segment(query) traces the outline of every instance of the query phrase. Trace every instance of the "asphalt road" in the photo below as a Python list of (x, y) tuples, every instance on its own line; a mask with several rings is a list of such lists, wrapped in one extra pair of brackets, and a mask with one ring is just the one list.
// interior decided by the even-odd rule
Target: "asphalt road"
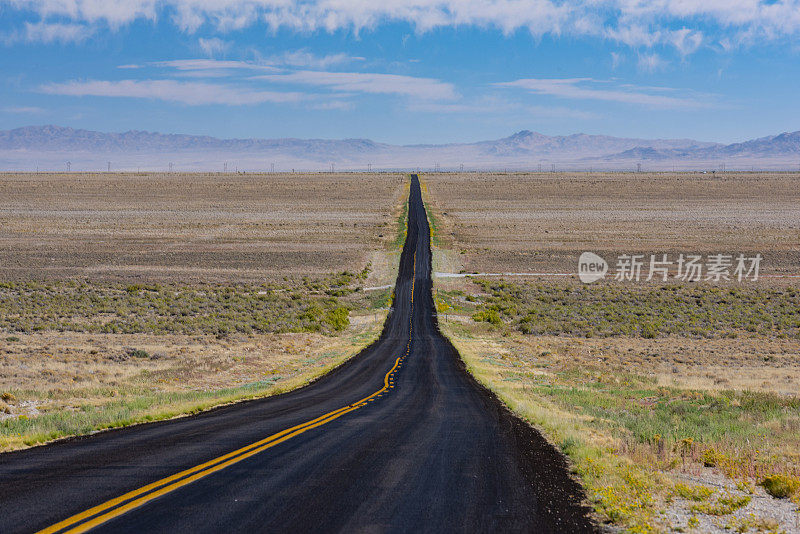
[(60, 524), (50, 531), (158, 532), (582, 532), (595, 530), (581, 505), (582, 490), (569, 478), (563, 458), (527, 425), (518, 420), (466, 373), (455, 349), (438, 331), (431, 292), (430, 234), (416, 174), (410, 189), (408, 231), (396, 284), (394, 308), (380, 339), (351, 361), (307, 387), (283, 395), (222, 407), (196, 416), (121, 429), (0, 455), (0, 533), (31, 532)]

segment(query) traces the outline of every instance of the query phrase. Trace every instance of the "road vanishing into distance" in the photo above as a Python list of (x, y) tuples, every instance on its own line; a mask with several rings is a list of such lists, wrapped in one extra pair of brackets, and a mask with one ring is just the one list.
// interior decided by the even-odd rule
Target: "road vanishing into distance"
[(280, 532), (593, 532), (597, 528), (589, 521), (579, 485), (570, 478), (564, 458), (528, 425), (517, 419), (467, 373), (454, 347), (438, 331), (432, 297), (430, 233), (417, 175), (411, 175), (408, 228), (395, 289), (394, 308), (379, 339), (355, 358), (308, 386), (285, 394), (226, 406), (189, 417), (119, 429), (0, 455), (0, 533), (57, 532)]

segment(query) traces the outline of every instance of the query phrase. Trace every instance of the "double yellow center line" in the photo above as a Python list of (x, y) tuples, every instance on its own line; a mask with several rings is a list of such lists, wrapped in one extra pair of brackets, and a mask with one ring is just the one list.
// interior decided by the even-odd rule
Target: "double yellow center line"
[(364, 406), (393, 387), (394, 375), (403, 361), (410, 354), (416, 265), (416, 251), (413, 257), (413, 272), (411, 290), (411, 308), (409, 320), (409, 337), (404, 355), (396, 359), (394, 364), (384, 377), (383, 387), (365, 398), (301, 424), (292, 427), (236, 450), (129, 492), (79, 513), (41, 530), (38, 534), (53, 533), (82, 533), (143, 505), (150, 501), (264, 451), (307, 431), (325, 424)]

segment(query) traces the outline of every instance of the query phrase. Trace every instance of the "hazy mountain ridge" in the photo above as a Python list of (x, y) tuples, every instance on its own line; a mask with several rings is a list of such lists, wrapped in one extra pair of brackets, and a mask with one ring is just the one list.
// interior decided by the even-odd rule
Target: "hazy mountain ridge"
[(777, 135), (763, 137), (739, 143), (701, 147), (689, 150), (685, 148), (659, 149), (652, 147), (637, 147), (615, 154), (608, 155), (606, 160), (627, 159), (660, 160), (683, 160), (687, 159), (704, 160), (745, 157), (794, 156), (800, 157), (800, 131), (789, 133), (785, 132)]
[(582, 152), (586, 155), (591, 154), (608, 154), (638, 148), (669, 149), (679, 148), (684, 149), (695, 149), (721, 146), (716, 143), (701, 142), (689, 139), (657, 139), (653, 140), (630, 138), (622, 138), (600, 135), (591, 135), (580, 133), (567, 136), (548, 136), (535, 132), (523, 130), (509, 137), (495, 141), (488, 141), (480, 144), (485, 146), (488, 152), (500, 155), (529, 153), (534, 152), (546, 154), (557, 152)]
[(365, 139), (221, 139), (213, 137), (140, 131), (108, 133), (49, 125), (24, 127), (0, 132), (0, 170), (27, 170), (41, 166), (53, 169), (64, 169), (68, 159), (73, 165), (72, 169), (105, 169), (109, 160), (116, 169), (161, 169), (171, 163), (185, 170), (215, 169), (228, 161), (236, 168), (256, 170), (268, 168), (308, 170), (337, 168), (341, 169), (390, 168), (456, 168), (460, 167), (530, 169), (544, 163), (563, 167), (624, 168), (643, 162), (654, 168), (683, 163), (698, 168), (708, 164), (727, 160), (733, 164), (795, 168), (800, 160), (800, 131), (775, 135), (727, 145), (690, 139), (645, 139), (583, 134), (549, 136), (526, 129), (503, 139), (435, 145), (392, 145)]
[(203, 150), (214, 150), (240, 152), (268, 150), (298, 150), (313, 153), (334, 153), (338, 150), (355, 151), (375, 151), (387, 146), (365, 139), (348, 139), (338, 140), (285, 138), (277, 139), (221, 139), (209, 136), (199, 136), (183, 134), (167, 134), (133, 130), (121, 133), (108, 133), (48, 125), (24, 127), (0, 132), (0, 150), (50, 150), (57, 151), (66, 150), (116, 152), (136, 151), (141, 152), (159, 152)]

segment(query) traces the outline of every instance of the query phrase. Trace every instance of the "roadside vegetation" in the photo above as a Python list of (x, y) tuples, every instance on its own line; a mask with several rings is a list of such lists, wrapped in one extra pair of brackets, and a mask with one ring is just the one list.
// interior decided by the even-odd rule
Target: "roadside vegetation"
[[(788, 532), (800, 524), (800, 396), (777, 392), (778, 383), (764, 384), (760, 390), (724, 388), (738, 369), (725, 367), (732, 354), (741, 359), (740, 373), (756, 373), (778, 366), (794, 377), (800, 352), (800, 293), (792, 287), (729, 288), (679, 285), (632, 287), (478, 280), (476, 290), (442, 288), (435, 294), (442, 328), (458, 348), (472, 375), (498, 394), (506, 404), (537, 427), (568, 456), (600, 519), (631, 532), (685, 531)], [(711, 378), (714, 389), (681, 386), (681, 375), (692, 366)], [(682, 343), (687, 347), (715, 345), (711, 355), (692, 355), (667, 348)], [(761, 352), (752, 354), (741, 349), (747, 343), (761, 344)]]
[(522, 333), (564, 335), (587, 337), (636, 336), (647, 338), (670, 335), (712, 338), (754, 335), (800, 338), (800, 290), (793, 287), (730, 287), (707, 285), (670, 284), (637, 286), (617, 284), (584, 285), (575, 283), (553, 284), (529, 282), (516, 283), (503, 280), (479, 280), (480, 287), (487, 295), (473, 316), (475, 320), (497, 325), (507, 323)]
[[(222, 404), (278, 394), (303, 386), (341, 364), (377, 338), (382, 324), (379, 320), (348, 329), (345, 334), (335, 337), (316, 334), (236, 334), (221, 342), (213, 336), (151, 335), (71, 334), (56, 347), (49, 347), (55, 354), (44, 353), (31, 345), (39, 334), (22, 335), (21, 343), (29, 342), (26, 366), (35, 368), (36, 374), (15, 385), (6, 380), (0, 403), (0, 452), (47, 442), (58, 438), (196, 413)], [(137, 341), (148, 348), (132, 348), (118, 345)], [(155, 344), (160, 352), (150, 349)]]
[(122, 285), (90, 283), (85, 281), (43, 282), (0, 282), (0, 329), (10, 334), (15, 332), (66, 331), (95, 333), (212, 334), (222, 336), (234, 333), (305, 332), (335, 333), (343, 331), (349, 324), (348, 314), (351, 310), (369, 305), (368, 299), (358, 286), (368, 274), (368, 268), (359, 273), (344, 272), (326, 278), (266, 283), (262, 285), (232, 285), (210, 284), (187, 286), (172, 284), (132, 284)]
[(391, 290), (363, 291), (363, 283), (369, 272), (369, 266), (359, 273), (343, 272), (319, 279), (306, 278), (254, 285), (196, 284), (117, 284), (80, 281), (10, 282), (0, 283), (0, 363), (6, 376), (0, 379), (0, 451), (46, 442), (57, 438), (198, 412), (223, 403), (280, 393), (300, 386), (336, 367), (378, 336)]

